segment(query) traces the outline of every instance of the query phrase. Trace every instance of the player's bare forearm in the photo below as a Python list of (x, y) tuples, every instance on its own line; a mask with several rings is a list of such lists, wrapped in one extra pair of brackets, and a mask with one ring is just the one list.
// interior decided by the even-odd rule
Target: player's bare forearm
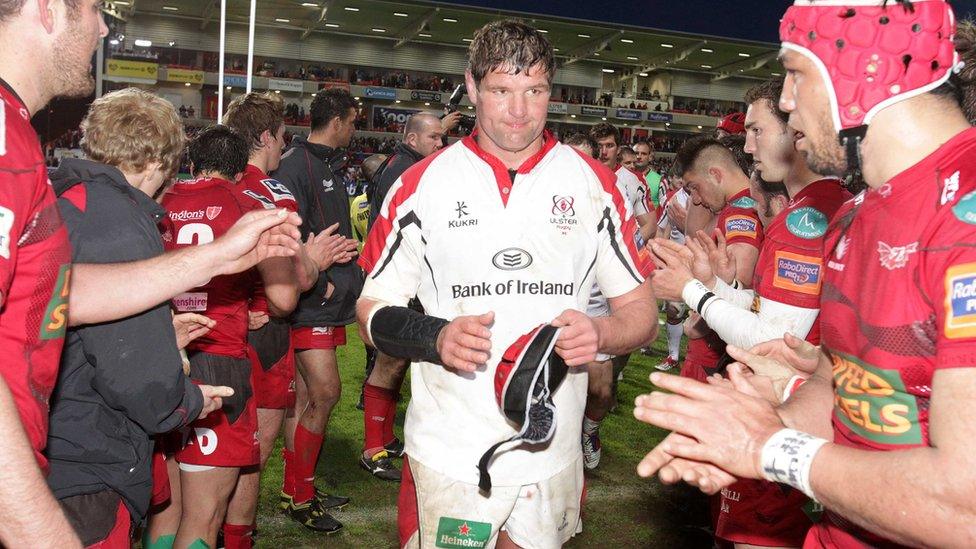
[(20, 421), (16, 406), (5, 382), (0, 377), (0, 429), (5, 435), (5, 441), (0, 447), (0, 460), (4, 465), (0, 469), (0, 522), (0, 545), (7, 547), (34, 547), (63, 549), (81, 547), (78, 539), (44, 480)]
[[(933, 380), (929, 416), (929, 445), (906, 450), (885, 452), (856, 450), (835, 445), (824, 446), (815, 458), (810, 476), (814, 493), (826, 507), (870, 530), (904, 545), (938, 547), (976, 547), (976, 506), (973, 502), (973, 488), (976, 484), (976, 422), (972, 421), (976, 406), (972, 396), (976, 388), (976, 368), (937, 369)], [(922, 441), (918, 423), (909, 423), (904, 434)], [(864, 395), (860, 400), (860, 409), (879, 406), (877, 400)], [(872, 436), (883, 442), (892, 435), (877, 433)], [(878, 421), (888, 427), (900, 424)]]
[(207, 254), (207, 246), (194, 246), (177, 250), (149, 259), (128, 263), (104, 264), (77, 264), (73, 266), (69, 302), (69, 324), (73, 326), (110, 321), (140, 313), (170, 299), (180, 293), (204, 284), (217, 272), (217, 265), (212, 254)]
[(266, 259), (258, 264), (257, 268), (263, 283), (270, 313), (276, 317), (282, 318), (286, 317), (294, 310), (297, 305), (300, 292), (299, 285), (291, 258), (284, 258), (280, 257)]
[(748, 244), (739, 243), (729, 245), (728, 248), (735, 258), (736, 262), (736, 279), (746, 287), (752, 287), (754, 271), (758, 258), (759, 253), (758, 249), (753, 246)]
[(648, 280), (645, 280), (641, 285), (624, 295), (609, 299), (612, 312), (611, 316), (595, 318), (600, 336), (599, 351), (607, 354), (620, 355), (628, 353), (656, 339), (658, 328), (657, 316), (647, 313), (656, 309), (656, 302)]
[(305, 246), (302, 246), (300, 254), (296, 263), (295, 268), (298, 283), (301, 291), (303, 292), (312, 288), (317, 281), (319, 273), (319, 268), (317, 263), (307, 254)]

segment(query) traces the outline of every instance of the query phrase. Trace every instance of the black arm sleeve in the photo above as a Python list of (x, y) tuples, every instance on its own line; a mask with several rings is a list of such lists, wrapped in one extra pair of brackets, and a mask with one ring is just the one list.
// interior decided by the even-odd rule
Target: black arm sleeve
[(370, 326), (370, 332), (374, 345), (379, 351), (396, 358), (435, 363), (442, 363), (437, 349), (436, 344), (439, 333), (449, 322), (444, 319), (423, 314), (405, 307), (389, 306), (380, 309), (374, 314)]

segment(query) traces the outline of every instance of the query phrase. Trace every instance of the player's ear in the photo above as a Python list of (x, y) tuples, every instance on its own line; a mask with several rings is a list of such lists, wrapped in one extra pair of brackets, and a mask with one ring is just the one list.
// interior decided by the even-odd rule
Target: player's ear
[(721, 185), (723, 180), (723, 175), (722, 170), (717, 167), (713, 166), (708, 169), (709, 176), (713, 179), (716, 185)]
[(473, 105), (477, 104), (478, 95), (478, 90), (477, 85), (473, 76), (470, 70), (465, 70), (465, 83), (467, 91), (468, 99)]
[(236, 183), (240, 181), (242, 178), (244, 174), (243, 172), (238, 172), (240, 173), (235, 174), (234, 178), (234, 182)]
[(268, 130), (263, 130), (259, 137), (259, 141), (262, 147), (268, 146), (272, 144), (275, 138), (275, 136)]

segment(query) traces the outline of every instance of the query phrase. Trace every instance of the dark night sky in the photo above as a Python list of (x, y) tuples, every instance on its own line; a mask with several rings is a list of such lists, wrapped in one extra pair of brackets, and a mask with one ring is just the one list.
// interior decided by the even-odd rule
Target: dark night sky
[[(777, 42), (778, 22), (785, 10), (793, 2), (786, 0), (554, 0), (440, 0), (445, 3), (469, 5), (483, 8), (530, 13), (629, 25), (766, 42)], [(966, 17), (976, 18), (976, 0), (956, 0), (951, 2), (959, 19)]]

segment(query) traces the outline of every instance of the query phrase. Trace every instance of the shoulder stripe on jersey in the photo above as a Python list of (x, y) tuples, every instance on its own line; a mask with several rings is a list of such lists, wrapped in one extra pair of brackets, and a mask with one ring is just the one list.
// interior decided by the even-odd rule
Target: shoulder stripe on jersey
[[(633, 271), (629, 262), (627, 262), (618, 244), (616, 230), (610, 212), (610, 207), (604, 209), (603, 217), (598, 227), (601, 231), (606, 227), (610, 237), (610, 244), (616, 256), (625, 267), (630, 275), (636, 280), (638, 284), (643, 283), (643, 278)], [(622, 238), (625, 242), (629, 240), (626, 236), (622, 234)], [(635, 261), (635, 265), (640, 263)]]
[(418, 229), (422, 228), (419, 219), (412, 210), (406, 214), (397, 222), (399, 226), (396, 232), (396, 236), (394, 241), (390, 247), (387, 256), (382, 264), (371, 275), (374, 279), (379, 276), (388, 265), (399, 248), (402, 242), (404, 229), (413, 224), (417, 225)]
[[(635, 234), (637, 229), (636, 222), (632, 216), (629, 223), (627, 219), (625, 199), (616, 185), (616, 175), (605, 166), (594, 159), (573, 148), (570, 148), (590, 167), (601, 183), (603, 190), (612, 196), (614, 206), (619, 217), (624, 225), (621, 228), (623, 240), (634, 265), (639, 267), (643, 262), (640, 258), (634, 242), (627, 234)], [(637, 281), (642, 282), (642, 278)]]
[(378, 216), (369, 232), (358, 263), (365, 270), (367, 274), (371, 273), (382, 254), (390, 234), (394, 229), (393, 221), (397, 218), (397, 208), (415, 193), (423, 175), (432, 162), (442, 153), (450, 149), (450, 147), (440, 150), (416, 163), (406, 170), (400, 177), (401, 184), (390, 200), (386, 214)]

